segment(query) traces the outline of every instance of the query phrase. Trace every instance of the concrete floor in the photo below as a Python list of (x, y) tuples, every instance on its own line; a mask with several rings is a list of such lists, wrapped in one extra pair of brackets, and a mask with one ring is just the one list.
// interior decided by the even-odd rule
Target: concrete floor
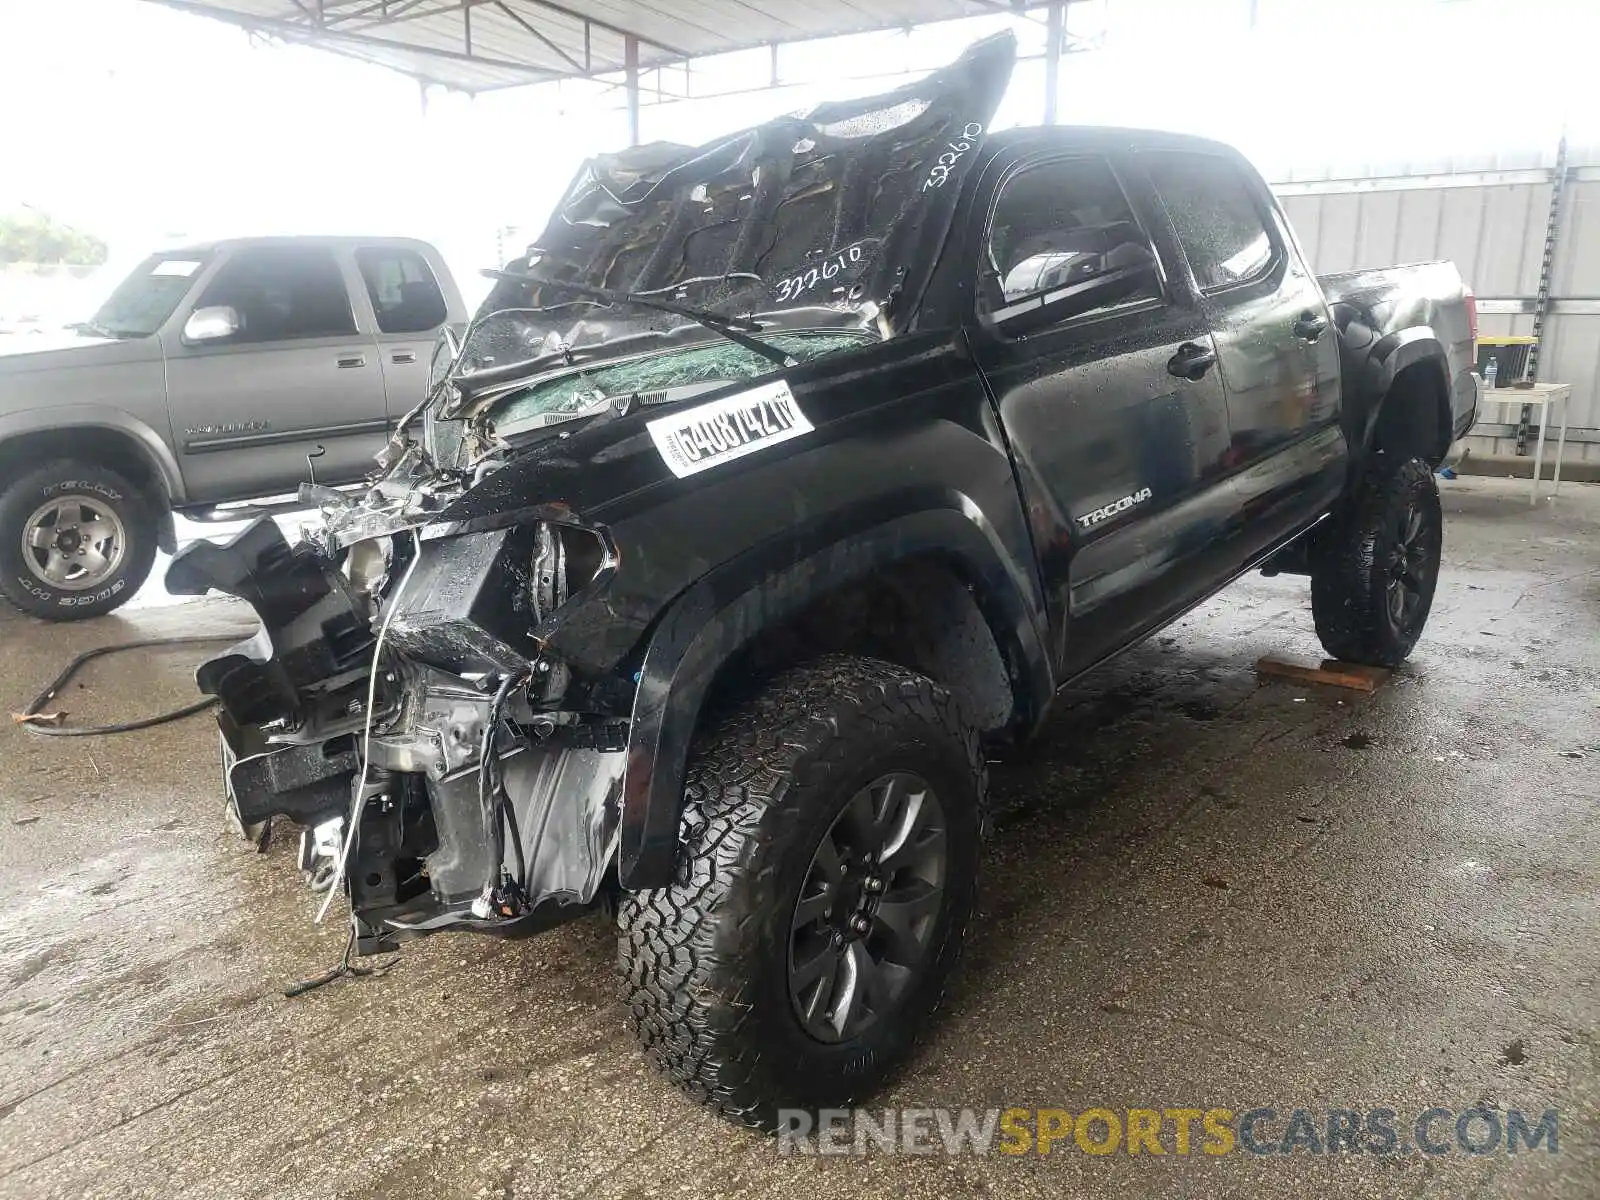
[[(995, 768), (996, 795), (1011, 808), (987, 852), (985, 912), (944, 1018), (881, 1105), (1393, 1108), (1411, 1116), (1430, 1106), (1560, 1109), (1560, 1153), (1439, 1157), (1091, 1157), (1070, 1149), (1046, 1157), (780, 1159), (769, 1141), (709, 1119), (646, 1069), (626, 1034), (612, 988), (610, 932), (598, 917), (521, 944), (448, 936), (410, 947), (388, 974), (284, 1000), (281, 987), (326, 968), (341, 948), (342, 929), (310, 925), (316, 900), (299, 886), (287, 840), (257, 857), (223, 831), (212, 731), (205, 717), (122, 739), (45, 740), (0, 727), (0, 1197), (320, 1197), (837, 1196), (1594, 1197), (1600, 1194), (1600, 995), (1600, 487), (1566, 486), (1557, 505), (1530, 509), (1519, 484), (1466, 478), (1445, 486), (1447, 564), (1429, 629), (1412, 662), (1375, 696), (1256, 681), (1258, 655), (1318, 657), (1303, 580), (1251, 577), (1077, 688), (1033, 752)], [(241, 629), (246, 617), (233, 603), (208, 599), (59, 629), (0, 615), (4, 705), (16, 709), (74, 652), (131, 637)], [(102, 662), (61, 703), (78, 721), (124, 717), (184, 700), (195, 652)]]

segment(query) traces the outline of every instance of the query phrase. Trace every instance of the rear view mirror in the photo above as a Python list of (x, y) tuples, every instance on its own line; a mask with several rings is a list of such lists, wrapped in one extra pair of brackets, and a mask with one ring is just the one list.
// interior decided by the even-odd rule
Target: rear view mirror
[(242, 322), (238, 312), (233, 307), (220, 305), (197, 308), (186, 321), (182, 333), (182, 339), (185, 343), (194, 344), (222, 340), (233, 336), (242, 330)]

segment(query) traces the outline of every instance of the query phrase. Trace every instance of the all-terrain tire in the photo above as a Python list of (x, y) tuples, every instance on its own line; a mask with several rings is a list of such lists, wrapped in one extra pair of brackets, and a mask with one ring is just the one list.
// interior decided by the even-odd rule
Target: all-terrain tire
[(1316, 630), (1326, 651), (1335, 659), (1381, 667), (1395, 667), (1411, 653), (1426, 624), (1438, 578), (1442, 544), (1442, 512), (1435, 475), (1424, 461), (1415, 457), (1398, 463), (1378, 452), (1350, 508), (1318, 538), (1312, 558), (1311, 592)]
[[(755, 698), (710, 723), (697, 736), (686, 778), (677, 881), (671, 887), (623, 896), (619, 912), (619, 967), (631, 1028), (651, 1059), (693, 1099), (739, 1122), (771, 1130), (781, 1107), (809, 1109), (843, 1104), (874, 1091), (903, 1060), (941, 1000), (975, 902), (987, 778), (977, 735), (950, 693), (924, 676), (885, 661), (831, 656), (777, 675)], [(935, 788), (948, 828), (943, 900), (925, 935), (927, 949), (894, 1009), (848, 1040), (825, 1042), (806, 1032), (790, 992), (790, 952), (797, 902), (819, 846), (860, 790), (887, 772), (912, 772)]]
[[(151, 571), (157, 549), (158, 516), (149, 500), (120, 474), (102, 466), (66, 459), (53, 461), (23, 474), (0, 491), (0, 594), (21, 611), (50, 621), (73, 621), (104, 615), (126, 603), (139, 590)], [(81, 512), (99, 511), (115, 519), (109, 525), (120, 528), (114, 568), (100, 578), (79, 573), (87, 582), (68, 581), (67, 587), (46, 577), (36, 555), (31, 563), (23, 556), (34, 554), (24, 543), (30, 520), (45, 507), (78, 499), (90, 506)]]

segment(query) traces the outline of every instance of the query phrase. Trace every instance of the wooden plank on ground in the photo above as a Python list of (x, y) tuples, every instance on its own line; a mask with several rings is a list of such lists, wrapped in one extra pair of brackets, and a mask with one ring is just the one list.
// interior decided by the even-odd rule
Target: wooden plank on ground
[(1259, 677), (1281, 679), (1304, 683), (1335, 686), (1370, 693), (1390, 677), (1391, 670), (1324, 658), (1318, 667), (1265, 656), (1257, 661), (1256, 670)]

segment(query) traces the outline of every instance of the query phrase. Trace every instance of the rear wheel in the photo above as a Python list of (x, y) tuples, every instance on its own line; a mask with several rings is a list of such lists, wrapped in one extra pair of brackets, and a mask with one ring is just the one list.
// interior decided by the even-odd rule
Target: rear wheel
[(975, 899), (985, 774), (977, 737), (948, 691), (907, 669), (874, 660), (832, 657), (776, 677), (759, 697), (712, 725), (698, 739), (686, 781), (679, 882), (670, 888), (624, 896), (619, 915), (619, 965), (633, 1029), (651, 1058), (693, 1098), (745, 1123), (772, 1129), (780, 1107), (814, 1108), (840, 1104), (873, 1091), (907, 1055), (917, 1033), (941, 1000)]
[(149, 503), (125, 478), (107, 468), (62, 459), (25, 473), (0, 493), (0, 592), (19, 609), (47, 620), (66, 621), (105, 615), (129, 600), (149, 575), (157, 548), (157, 519)]
[(1313, 611), (1318, 635), (1328, 653), (1336, 659), (1389, 668), (1402, 662), (1413, 649), (1427, 621), (1439, 573), (1442, 543), (1442, 511), (1434, 473), (1422, 459), (1414, 458), (1396, 464), (1382, 453), (1376, 455), (1350, 511), (1322, 536), (1313, 555), (1312, 576)]

